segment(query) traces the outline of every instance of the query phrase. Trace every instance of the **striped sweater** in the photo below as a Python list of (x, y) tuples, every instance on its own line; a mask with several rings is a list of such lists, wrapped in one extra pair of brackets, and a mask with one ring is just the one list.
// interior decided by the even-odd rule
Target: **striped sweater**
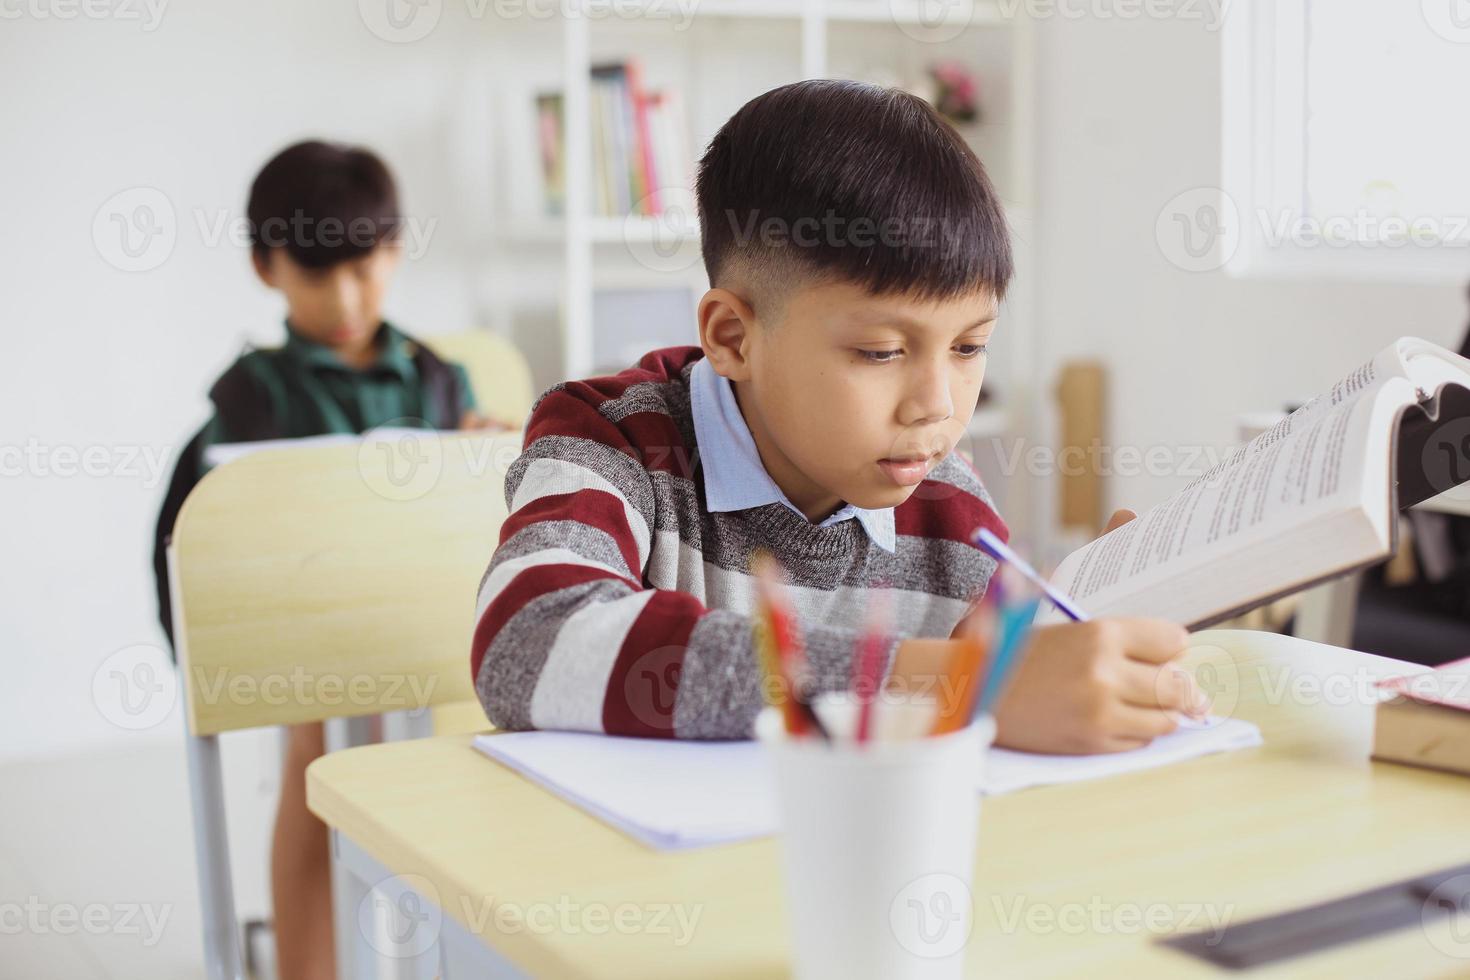
[(523, 452), (507, 472), (505, 491), (509, 514), (478, 594), (471, 663), (477, 694), (491, 722), (504, 729), (563, 729), (643, 736), (716, 739), (749, 737), (762, 702), (750, 620), (756, 592), (748, 561), (757, 547), (768, 548), (788, 571), (791, 600), (800, 615), (814, 691), (843, 689), (849, 683), (852, 652), (868, 606), (879, 591), (889, 593), (894, 635), (888, 654), (903, 636), (948, 637), (972, 599), (982, 594), (995, 563), (967, 542), (978, 525), (1007, 533), (975, 471), (957, 454), (948, 455), (894, 512), (897, 547), (892, 554), (870, 540), (856, 519), (819, 527), (779, 502), (725, 514), (707, 511), (690, 401), (689, 372), (703, 354), (698, 347), (654, 351), (619, 375), (557, 385), (539, 398), (527, 426)]

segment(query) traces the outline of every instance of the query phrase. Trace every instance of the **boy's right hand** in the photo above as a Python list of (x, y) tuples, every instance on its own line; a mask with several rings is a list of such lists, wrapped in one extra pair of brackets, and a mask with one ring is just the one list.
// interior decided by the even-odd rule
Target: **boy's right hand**
[(1189, 674), (1172, 663), (1184, 651), (1188, 634), (1181, 626), (1161, 620), (1137, 618), (1116, 618), (1035, 628), (1031, 635), (1029, 648), (996, 709), (997, 743), (1007, 748), (1044, 753), (1091, 754), (1134, 749), (1178, 727), (1177, 714), (1201, 716), (1209, 705)]

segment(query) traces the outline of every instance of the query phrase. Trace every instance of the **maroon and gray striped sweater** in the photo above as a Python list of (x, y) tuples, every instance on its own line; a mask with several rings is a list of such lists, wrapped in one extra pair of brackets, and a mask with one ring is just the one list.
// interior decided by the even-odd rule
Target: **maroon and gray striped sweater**
[(1007, 533), (975, 471), (952, 452), (895, 512), (896, 552), (891, 554), (870, 540), (856, 519), (819, 528), (780, 502), (725, 514), (707, 511), (690, 403), (689, 372), (703, 354), (693, 347), (653, 351), (635, 367), (613, 376), (556, 385), (540, 398), (527, 425), (524, 451), (508, 471), (505, 490), (509, 514), (479, 591), (471, 658), (476, 690), (489, 719), (499, 727), (556, 729), (681, 738), (749, 738), (762, 699), (749, 619), (757, 591), (748, 563), (757, 547), (768, 548), (786, 569), (802, 625), (815, 691), (842, 689), (849, 683), (852, 652), (870, 602), (879, 591), (888, 591), (895, 638), (914, 636), (948, 637), (971, 600), (983, 593), (995, 562), (967, 542), (978, 525)]

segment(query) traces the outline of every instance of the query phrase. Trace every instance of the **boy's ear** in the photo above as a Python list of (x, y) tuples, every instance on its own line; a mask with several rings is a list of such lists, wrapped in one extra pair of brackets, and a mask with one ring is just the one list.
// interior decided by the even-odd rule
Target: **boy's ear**
[(717, 373), (732, 381), (748, 381), (750, 376), (749, 356), (751, 338), (757, 328), (751, 306), (734, 293), (724, 288), (712, 288), (703, 295), (698, 307), (698, 317), (701, 346), (708, 360)]
[(250, 253), (253, 267), (259, 279), (269, 288), (278, 288), (276, 278), (271, 266), (270, 253), (252, 249)]

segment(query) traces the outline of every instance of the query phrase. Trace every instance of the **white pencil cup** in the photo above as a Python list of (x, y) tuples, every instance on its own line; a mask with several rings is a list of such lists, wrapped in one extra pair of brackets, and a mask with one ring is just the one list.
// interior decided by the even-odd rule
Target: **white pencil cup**
[(881, 703), (875, 706), (875, 739), (860, 747), (844, 736), (847, 704), (818, 705), (835, 737), (830, 744), (816, 737), (788, 738), (779, 712), (768, 708), (757, 720), (757, 736), (770, 750), (779, 798), (794, 972), (798, 980), (936, 980), (961, 977), (973, 920), (971, 887), (978, 824), (980, 775), (995, 726), (988, 716), (963, 731), (937, 737), (914, 737), (932, 716), (932, 705)]

